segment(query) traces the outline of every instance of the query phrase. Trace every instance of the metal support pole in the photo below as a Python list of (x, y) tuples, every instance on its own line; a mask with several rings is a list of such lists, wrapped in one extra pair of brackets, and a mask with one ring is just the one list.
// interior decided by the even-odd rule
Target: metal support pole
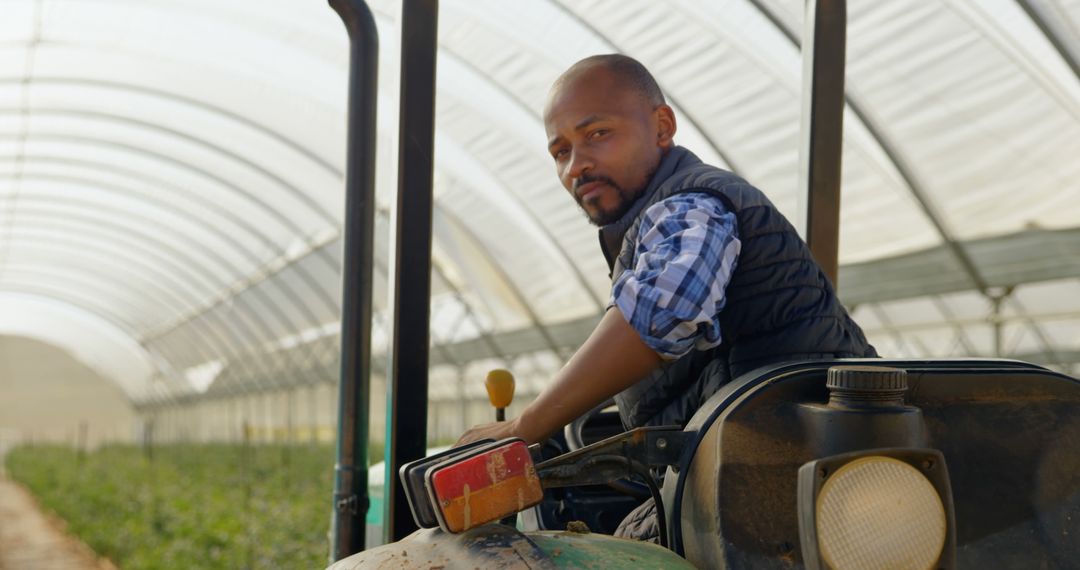
[(994, 297), (991, 299), (992, 305), (992, 315), (991, 317), (993, 328), (994, 347), (992, 356), (996, 358), (1001, 358), (1003, 354), (1004, 337), (1003, 339), (1004, 329), (1001, 319), (1001, 308), (1003, 297)]
[(400, 464), (426, 456), (427, 436), (432, 227), (433, 213), (433, 167), (438, 0), (407, 0), (403, 2), (398, 189), (393, 309), (394, 313), (393, 339), (387, 390), (385, 505), (384, 534), (388, 541), (399, 540), (416, 529), (404, 491), (398, 480), (397, 473)]
[(843, 135), (845, 48), (846, 40), (846, 0), (807, 0), (803, 49), (803, 99), (799, 179), (800, 199), (805, 195), (805, 216), (800, 215), (805, 224), (804, 236), (813, 256), (833, 284), (837, 286), (842, 141)]
[(991, 303), (991, 312), (990, 319), (993, 329), (993, 333), (994, 347), (992, 356), (996, 358), (1002, 358), (1006, 355), (1004, 353), (1004, 329), (1003, 308), (1004, 302), (1012, 295), (1013, 287), (1002, 289), (995, 288), (986, 293)]
[(371, 11), (363, 0), (330, 0), (330, 5), (341, 17), (350, 36), (350, 52), (344, 232), (344, 253), (341, 344), (341, 374), (331, 549), (331, 560), (339, 560), (364, 549), (365, 519), (368, 506), (367, 481), (368, 410), (369, 406), (373, 252), (373, 232), (376, 206), (374, 193), (378, 43), (376, 25)]

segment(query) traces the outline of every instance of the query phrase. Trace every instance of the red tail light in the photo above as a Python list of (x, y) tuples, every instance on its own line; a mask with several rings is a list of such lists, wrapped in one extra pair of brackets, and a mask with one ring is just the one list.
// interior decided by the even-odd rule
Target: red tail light
[(544, 495), (527, 447), (522, 440), (506, 440), (489, 446), (483, 446), (476, 450), (466, 452), (427, 472), (427, 488), (440, 525), (446, 531), (458, 533), (513, 514), (539, 503)]

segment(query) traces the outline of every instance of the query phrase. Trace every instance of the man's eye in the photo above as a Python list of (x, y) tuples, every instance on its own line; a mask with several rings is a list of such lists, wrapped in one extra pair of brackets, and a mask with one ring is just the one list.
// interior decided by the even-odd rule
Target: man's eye
[(589, 136), (593, 139), (601, 138), (610, 132), (609, 130), (605, 129), (597, 129), (599, 130), (592, 131)]
[(560, 149), (552, 153), (552, 157), (556, 160), (558, 160), (562, 158), (568, 154), (568, 151), (565, 149)]

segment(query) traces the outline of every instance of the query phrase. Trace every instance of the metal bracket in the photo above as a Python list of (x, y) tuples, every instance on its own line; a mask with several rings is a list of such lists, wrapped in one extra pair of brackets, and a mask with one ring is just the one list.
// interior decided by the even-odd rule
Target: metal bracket
[(354, 494), (346, 496), (335, 496), (335, 508), (337, 512), (355, 515), (366, 513), (368, 506), (368, 501), (367, 496), (362, 499), (357, 495)]
[(606, 484), (626, 477), (631, 473), (630, 466), (636, 464), (647, 467), (679, 466), (693, 436), (693, 432), (684, 432), (679, 426), (659, 426), (638, 428), (540, 463), (536, 468), (542, 484), (546, 488)]

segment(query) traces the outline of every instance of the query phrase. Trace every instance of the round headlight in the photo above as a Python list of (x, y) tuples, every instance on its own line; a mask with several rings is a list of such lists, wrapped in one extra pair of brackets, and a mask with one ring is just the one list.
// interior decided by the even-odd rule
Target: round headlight
[(816, 530), (822, 559), (829, 567), (837, 570), (860, 569), (930, 569), (940, 557), (947, 535), (946, 511), (932, 483), (911, 465), (889, 457), (869, 456), (847, 463), (826, 479), (816, 500)]

